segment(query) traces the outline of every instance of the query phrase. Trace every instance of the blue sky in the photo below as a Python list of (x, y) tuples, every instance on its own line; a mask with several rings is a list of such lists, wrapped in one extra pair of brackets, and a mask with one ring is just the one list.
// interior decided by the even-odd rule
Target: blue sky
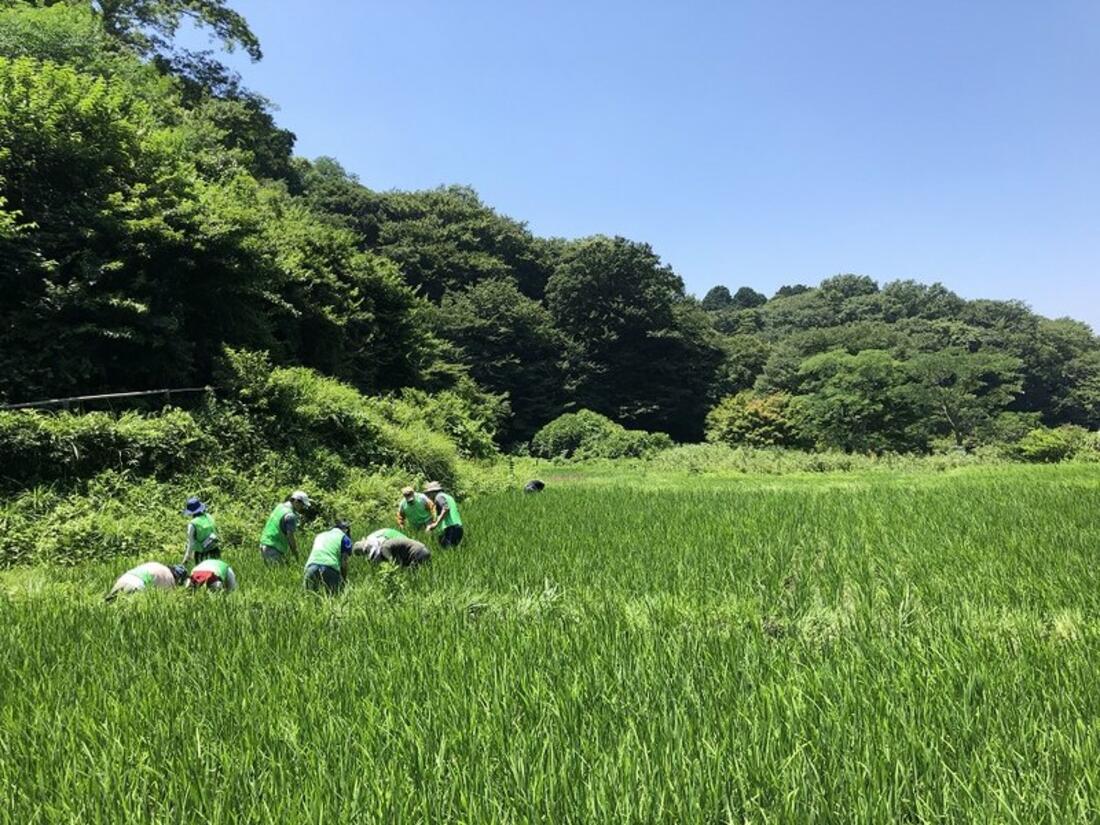
[(1049, 316), (1071, 315), (1100, 330), (1100, 5), (1093, 0), (942, 2), (938, 0), (730, 0), (726, 2), (412, 1), (402, 2), (232, 0), (261, 39), (266, 58), (257, 64), (232, 56), (247, 84), (279, 104), (278, 122), (296, 133), (300, 155), (333, 155), (372, 189), (421, 188), (447, 183), (471, 184), (492, 205), (543, 235), (617, 234), (649, 242), (699, 296), (714, 284), (749, 285), (769, 295), (783, 283), (813, 283), (838, 272), (942, 282), (966, 297), (1020, 298)]

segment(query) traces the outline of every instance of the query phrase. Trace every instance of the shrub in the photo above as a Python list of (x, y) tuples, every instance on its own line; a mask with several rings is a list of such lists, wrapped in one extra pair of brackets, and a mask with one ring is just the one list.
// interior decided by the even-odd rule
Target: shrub
[[(240, 397), (257, 418), (270, 446), (288, 449), (301, 459), (313, 455), (318, 448), (326, 448), (350, 465), (365, 468), (400, 468), (416, 475), (429, 476), (450, 484), (455, 479), (458, 454), (455, 446), (443, 433), (435, 431), (426, 421), (427, 411), (421, 416), (412, 406), (398, 399), (374, 399), (365, 397), (349, 386), (305, 368), (267, 369), (265, 382), (244, 385)], [(331, 475), (331, 467), (326, 466), (325, 473)]]
[(732, 446), (742, 445), (759, 447), (782, 446), (798, 446), (806, 443), (799, 432), (790, 396), (782, 392), (761, 395), (749, 390), (744, 390), (734, 395), (725, 397), (708, 413), (706, 421), (706, 441), (726, 443)]
[(192, 415), (180, 410), (169, 409), (159, 415), (144, 416), (131, 412), (116, 416), (106, 413), (73, 414), (66, 412), (55, 414), (32, 411), (1, 411), (0, 417), (0, 479), (7, 488), (24, 488), (43, 483), (89, 477), (107, 469), (128, 470), (164, 478), (200, 464), (216, 446), (215, 440), (203, 431)]
[(1023, 461), (1053, 463), (1069, 458), (1086, 445), (1089, 433), (1083, 428), (1072, 425), (1065, 425), (1057, 428), (1038, 427), (1030, 431), (1011, 448), (1012, 455)]
[(673, 446), (669, 435), (662, 433), (650, 433), (639, 430), (629, 430), (599, 414), (588, 410), (582, 410), (576, 413), (563, 414), (538, 431), (531, 441), (531, 452), (539, 457), (592, 458), (612, 458), (641, 457)]

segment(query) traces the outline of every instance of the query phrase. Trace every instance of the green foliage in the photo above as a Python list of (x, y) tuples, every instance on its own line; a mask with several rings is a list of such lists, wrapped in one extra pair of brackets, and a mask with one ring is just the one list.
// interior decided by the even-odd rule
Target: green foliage
[(915, 406), (906, 390), (907, 378), (904, 365), (882, 350), (865, 350), (855, 355), (834, 351), (808, 358), (799, 368), (803, 394), (796, 397), (797, 414), (807, 434), (823, 447), (858, 452), (881, 452), (925, 448), (927, 440), (919, 409)]
[(1023, 461), (1048, 463), (1062, 461), (1072, 456), (1082, 449), (1090, 447), (1088, 430), (1072, 425), (1064, 425), (1057, 428), (1040, 427), (1032, 430), (1011, 447), (1012, 454)]
[[(0, 783), (11, 822), (523, 822), (695, 823), (700, 822), (1090, 822), (1096, 820), (1097, 733), (1087, 716), (1097, 704), (1095, 663), (1099, 654), (1094, 467), (972, 467), (949, 473), (884, 472), (728, 477), (622, 472), (614, 479), (577, 475), (533, 497), (513, 491), (463, 502), (470, 529), (459, 553), (434, 553), (432, 564), (410, 576), (352, 559), (347, 592), (322, 601), (302, 592), (300, 569), (265, 569), (253, 548), (258, 523), (280, 491), (262, 487), (252, 500), (206, 495), (229, 538), (226, 554), (242, 586), (227, 599), (172, 591), (102, 604), (102, 594), (129, 564), (179, 553), (185, 519), (150, 487), (125, 493), (104, 478), (100, 492), (111, 518), (142, 516), (113, 530), (74, 528), (62, 550), (81, 553), (83, 542), (128, 537), (131, 554), (103, 563), (25, 568), (0, 573), (0, 696)], [(356, 537), (385, 523), (351, 511)], [(370, 497), (370, 485), (336, 500), (338, 509)], [(202, 711), (166, 711), (199, 701)], [(371, 770), (348, 770), (349, 757)]]
[[(465, 457), (490, 455), (493, 435), (514, 447), (566, 409), (590, 409), (626, 426), (670, 433), (680, 441), (700, 439), (708, 409), (743, 390), (788, 394), (819, 448), (878, 451), (924, 450), (946, 438), (969, 450), (994, 441), (1006, 413), (1022, 415), (1004, 438), (1019, 440), (1022, 420), (1100, 428), (1100, 338), (1079, 321), (1040, 318), (1019, 301), (964, 300), (941, 285), (841, 274), (811, 286), (782, 286), (770, 300), (750, 286), (712, 288), (700, 303), (685, 294), (681, 279), (644, 243), (599, 235), (579, 240), (537, 238), (522, 222), (498, 213), (467, 186), (415, 192), (373, 192), (331, 159), (293, 159), (294, 135), (276, 125), (270, 104), (208, 52), (187, 51), (175, 39), (182, 27), (204, 29), (224, 46), (260, 58), (259, 44), (244, 18), (224, 0), (119, 0), (110, 2), (0, 2), (0, 294), (0, 400), (23, 401), (42, 397), (210, 383), (223, 348), (267, 351), (274, 365), (315, 369), (368, 394), (428, 392), (439, 408), (431, 428), (454, 440)], [(334, 479), (343, 472), (332, 446), (316, 445), (312, 461)], [(247, 449), (256, 450), (256, 427), (243, 412), (224, 423), (252, 427)]]
[(95, 0), (86, 4), (97, 12), (107, 33), (143, 55), (167, 54), (174, 50), (174, 37), (184, 20), (191, 26), (209, 29), (221, 42), (225, 49), (243, 48), (252, 60), (259, 60), (262, 56), (259, 43), (242, 16), (229, 7), (227, 0), (110, 0), (106, 3)]
[(435, 315), (436, 334), (458, 347), (473, 379), (488, 391), (507, 395), (511, 413), (501, 432), (503, 443), (526, 441), (544, 423), (552, 419), (561, 410), (565, 339), (555, 326), (549, 312), (538, 302), (525, 296), (511, 279), (482, 281), (445, 297)]
[(324, 158), (304, 167), (301, 178), (305, 197), (319, 208), (338, 217), (361, 238), (362, 245), (395, 262), (408, 283), (436, 302), (446, 293), (488, 280), (514, 280), (525, 295), (540, 297), (550, 272), (544, 247), (521, 223), (500, 215), (483, 203), (469, 187), (453, 186), (419, 192), (374, 193), (364, 187), (333, 160)]
[(546, 304), (559, 327), (569, 333), (570, 390), (578, 405), (625, 423), (653, 430), (666, 430), (683, 439), (701, 434), (707, 385), (722, 355), (708, 334), (709, 323), (702, 311), (684, 300), (682, 281), (644, 244), (599, 236), (579, 241), (568, 250), (547, 285)]
[(924, 411), (926, 419), (941, 427), (955, 439), (956, 444), (960, 446), (990, 424), (996, 415), (1007, 407), (1021, 391), (1022, 384), (1018, 372), (1021, 366), (1019, 359), (1004, 354), (981, 351), (975, 353), (959, 348), (950, 348), (935, 352), (918, 354), (905, 365), (915, 380), (910, 389), (910, 396)]
[(69, 481), (90, 477), (110, 468), (163, 478), (200, 466), (215, 447), (215, 439), (203, 430), (190, 413), (170, 409), (157, 416), (143, 416), (132, 412), (116, 417), (106, 413), (71, 414), (66, 412), (54, 415), (33, 411), (0, 411), (0, 481), (4, 489), (20, 489), (60, 480)]
[(796, 414), (789, 395), (779, 392), (760, 396), (750, 390), (744, 390), (736, 394), (725, 398), (707, 415), (706, 441), (727, 443), (732, 446), (745, 445), (758, 447), (779, 446), (805, 446), (805, 438), (800, 434)]
[(626, 429), (600, 414), (587, 410), (582, 410), (576, 413), (563, 414), (539, 430), (531, 440), (531, 452), (535, 455), (548, 458), (554, 457), (575, 458), (614, 458), (637, 457), (660, 451), (671, 446), (671, 439), (665, 434)]
[(367, 468), (400, 468), (424, 478), (436, 478), (448, 483), (455, 479), (457, 454), (455, 446), (445, 435), (432, 429), (425, 420), (414, 420), (404, 411), (389, 410), (400, 401), (366, 398), (349, 386), (304, 368), (278, 368), (269, 370), (263, 382), (250, 388), (248, 397), (254, 400), (266, 438), (274, 448), (284, 447), (305, 458), (302, 470), (309, 472), (309, 458), (318, 447), (329, 450), (347, 464)]

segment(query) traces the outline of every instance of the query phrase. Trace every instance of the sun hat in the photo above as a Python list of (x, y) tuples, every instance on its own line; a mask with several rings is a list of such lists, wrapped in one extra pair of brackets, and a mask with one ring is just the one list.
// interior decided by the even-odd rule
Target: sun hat
[(414, 494), (415, 492), (414, 488), (410, 486), (405, 486), (401, 491), (402, 496), (407, 497)]
[(424, 493), (434, 493), (443, 492), (443, 488), (438, 481), (431, 481), (424, 489)]
[(298, 490), (289, 495), (290, 500), (300, 501), (304, 506), (309, 507), (311, 504), (309, 497), (304, 491)]
[(195, 497), (192, 497), (187, 500), (183, 513), (187, 515), (198, 515), (205, 512), (206, 508), (199, 498)]

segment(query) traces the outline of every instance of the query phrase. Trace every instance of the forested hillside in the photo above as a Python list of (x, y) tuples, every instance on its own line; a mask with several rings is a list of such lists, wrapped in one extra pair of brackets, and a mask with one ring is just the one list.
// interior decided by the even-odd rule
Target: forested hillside
[(748, 287), (712, 289), (701, 301), (686, 293), (682, 279), (644, 242), (600, 235), (574, 240), (536, 237), (522, 222), (499, 214), (464, 185), (419, 192), (375, 192), (328, 157), (309, 161), (293, 155), (294, 136), (275, 122), (269, 102), (249, 91), (211, 54), (179, 50), (173, 38), (183, 19), (208, 28), (227, 46), (261, 58), (260, 45), (243, 19), (219, 0), (126, 0), (109, 2), (0, 2), (0, 396), (0, 401), (17, 402), (52, 396), (213, 383), (225, 350), (266, 351), (275, 366), (305, 366), (345, 381), (366, 394), (452, 390), (506, 448), (522, 445), (561, 413), (591, 410), (629, 428), (668, 433), (675, 439), (884, 452), (1018, 440), (1041, 426), (1100, 427), (1100, 341), (1084, 323), (1038, 317), (1020, 302), (962, 299), (944, 286), (839, 274), (813, 288), (793, 284), (768, 297)]

